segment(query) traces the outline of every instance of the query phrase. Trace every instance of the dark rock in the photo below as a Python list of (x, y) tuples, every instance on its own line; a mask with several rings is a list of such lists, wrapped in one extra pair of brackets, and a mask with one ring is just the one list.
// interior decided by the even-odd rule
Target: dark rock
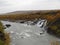
[(4, 32), (3, 34), (0, 30), (0, 40), (5, 41), (6, 40), (5, 37)]
[(7, 27), (8, 27), (12, 26), (9, 24), (4, 25)]
[(41, 36), (43, 33), (40, 33)]
[(48, 33), (55, 36), (60, 38), (60, 18), (58, 19), (52, 23), (50, 25), (47, 29), (47, 33)]

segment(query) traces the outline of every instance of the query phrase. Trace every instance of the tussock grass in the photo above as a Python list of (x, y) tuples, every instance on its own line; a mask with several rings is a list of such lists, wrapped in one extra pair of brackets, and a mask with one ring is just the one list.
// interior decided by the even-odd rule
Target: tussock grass
[[(0, 45), (9, 45), (10, 41), (9, 34), (5, 32), (4, 31), (3, 27), (4, 27), (0, 21)], [(2, 38), (2, 39), (1, 38), (1, 33), (3, 37)], [(2, 41), (3, 38), (5, 39), (3, 40)]]

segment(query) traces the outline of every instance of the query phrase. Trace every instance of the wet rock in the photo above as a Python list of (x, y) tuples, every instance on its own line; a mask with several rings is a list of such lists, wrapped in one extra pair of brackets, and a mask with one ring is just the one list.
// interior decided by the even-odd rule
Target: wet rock
[(47, 29), (47, 33), (51, 34), (59, 38), (60, 38), (60, 18), (58, 19), (52, 23), (50, 25)]
[(3, 29), (6, 29), (6, 27), (3, 27)]
[(23, 21), (19, 23), (24, 23), (24, 21)]
[(45, 33), (40, 33), (40, 35), (41, 35)]
[(5, 41), (6, 40), (5, 37), (4, 32), (3, 34), (0, 30), (0, 40)]
[(4, 25), (7, 27), (8, 27), (12, 26), (9, 24)]

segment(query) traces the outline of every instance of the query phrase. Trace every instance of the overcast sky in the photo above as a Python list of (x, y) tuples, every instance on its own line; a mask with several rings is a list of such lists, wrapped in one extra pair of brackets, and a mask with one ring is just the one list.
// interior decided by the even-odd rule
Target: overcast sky
[(47, 10), (56, 9), (60, 9), (60, 0), (0, 0), (0, 13), (7, 13), (8, 12), (20, 10), (20, 11), (23, 10)]

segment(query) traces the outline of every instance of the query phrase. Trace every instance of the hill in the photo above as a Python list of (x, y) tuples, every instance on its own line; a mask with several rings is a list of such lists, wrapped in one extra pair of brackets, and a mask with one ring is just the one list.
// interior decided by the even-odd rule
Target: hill
[(42, 11), (25, 11), (27, 12), (23, 11), (19, 11), (11, 12), (6, 14), (0, 15), (0, 19), (3, 20), (33, 20), (37, 18), (38, 20), (40, 18), (49, 20), (49, 21), (53, 20), (57, 18), (60, 18), (60, 10), (46, 10)]
[[(29, 20), (42, 19), (46, 19), (48, 22), (47, 27), (48, 25), (48, 31), (46, 32), (51, 33), (52, 31), (53, 34), (58, 36), (59, 38), (60, 34), (60, 21), (59, 23), (60, 17), (60, 10), (46, 10), (38, 11), (40, 10), (37, 10), (33, 11), (18, 11), (12, 12), (5, 14), (0, 15), (0, 20), (7, 20), (11, 21), (22, 20)], [(58, 21), (57, 22), (57, 20), (58, 20)], [(58, 23), (55, 23), (56, 22)], [(53, 26), (53, 24), (54, 24), (54, 25)]]

